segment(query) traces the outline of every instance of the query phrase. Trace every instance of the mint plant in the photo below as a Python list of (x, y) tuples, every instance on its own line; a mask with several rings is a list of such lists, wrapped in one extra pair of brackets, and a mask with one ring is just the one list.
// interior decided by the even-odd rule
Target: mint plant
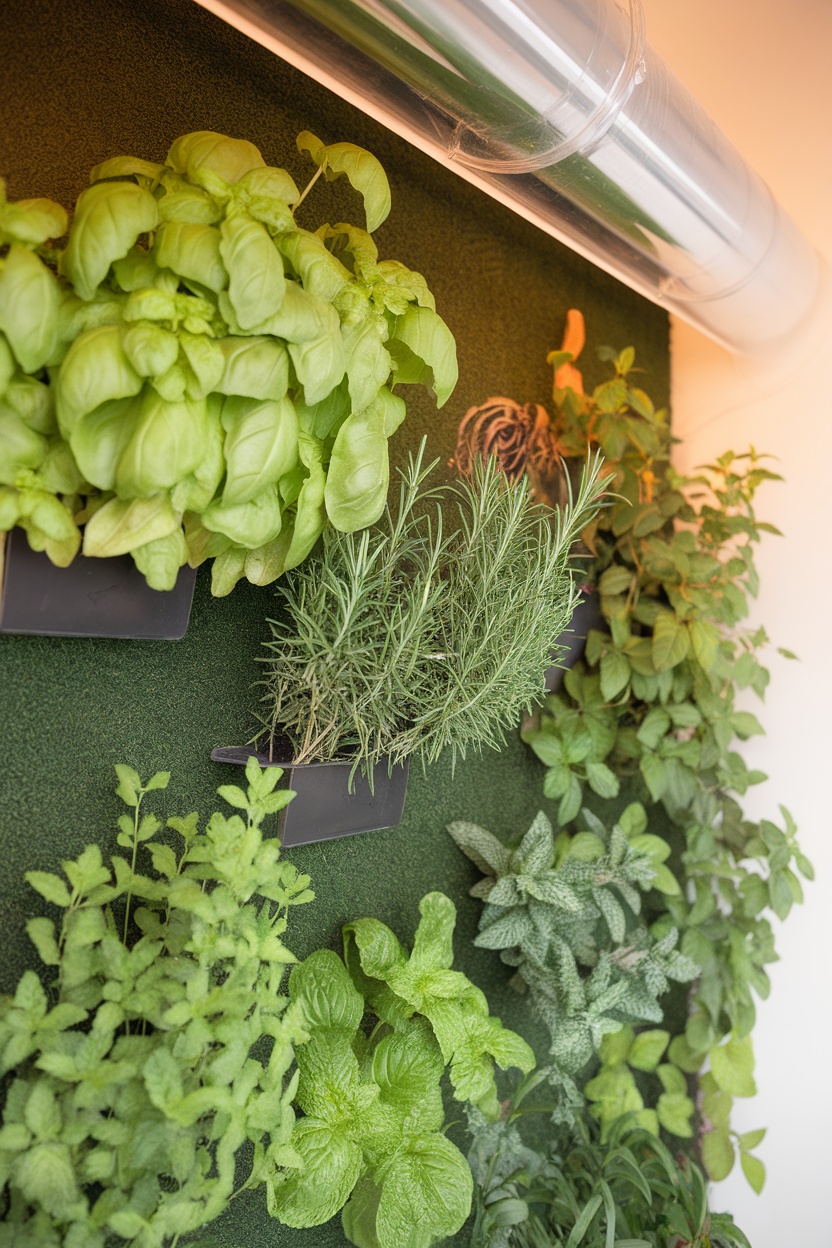
[(108, 1248), (128, 1240), (139, 1248), (171, 1247), (221, 1214), (239, 1191), (266, 1182), (272, 1185), (300, 1159), (290, 1143), (297, 1076), (289, 1077), (294, 1045), (306, 1038), (299, 1011), (280, 990), (287, 965), (296, 960), (283, 942), (290, 907), (312, 900), (309, 879), (280, 858), (278, 841), (263, 839), (262, 821), (285, 806), (292, 794), (274, 791), (280, 769), (262, 771), (249, 760), (246, 790), (224, 785), (218, 792), (239, 814), (214, 813), (201, 831), (197, 813), (168, 818), (163, 840), (161, 819), (143, 809), (149, 795), (168, 786), (169, 773), (157, 772), (145, 785), (131, 768), (119, 765), (117, 792), (130, 811), (119, 818), (118, 853), (106, 864), (97, 844), (62, 864), (63, 874), (27, 872), (30, 885), (62, 915), (57, 923), (46, 915), (30, 919), (26, 929), (48, 971), (24, 973), (13, 997), (0, 1001), (0, 1073), (12, 1074), (0, 1132), (0, 1178), (4, 1216), (0, 1244), (22, 1248)]
[(388, 927), (372, 917), (354, 921), (344, 927), (345, 960), (354, 979), (379, 1019), (393, 1027), (418, 1014), (429, 1020), (445, 1062), (450, 1064), (450, 1077), (455, 1099), (476, 1104), (484, 1113), (496, 1115), (499, 1110), (493, 1062), (505, 1069), (514, 1066), (527, 1073), (535, 1065), (535, 1057), (527, 1042), (489, 1015), (486, 997), (463, 973), (452, 970), (453, 958), (452, 936), (457, 912), (450, 899), (438, 891), (425, 896), (419, 904), (421, 917), (409, 955)]
[(457, 1232), (470, 1211), (473, 1179), (462, 1153), (442, 1134), (444, 1111), (440, 1082), (447, 1068), (456, 1100), (476, 1105), (493, 1118), (499, 1117), (493, 1064), (530, 1071), (535, 1058), (528, 1044), (489, 1015), (485, 996), (462, 972), (452, 970), (455, 907), (443, 893), (430, 893), (420, 903), (421, 917), (409, 956), (389, 927), (372, 918), (357, 919), (343, 927), (346, 966), (334, 952), (319, 949), (292, 971), (289, 993), (310, 1039), (296, 1053), (300, 1073), (296, 1100), (303, 1113), (290, 1140), (303, 1165), (269, 1192), (269, 1211), (288, 1226), (309, 1227), (327, 1222), (340, 1208), (346, 1237), (360, 1248), (428, 1248), (437, 1239)]
[[(296, 142), (317, 168), (302, 192), (287, 169), (268, 167), (255, 145), (209, 131), (178, 137), (162, 165), (123, 155), (97, 165), (77, 202), (64, 246), (55, 246), (69, 224), (64, 208), (43, 199), (8, 203), (0, 183), (0, 532), (21, 525), (31, 545), (65, 567), (79, 551), (96, 558), (129, 553), (154, 589), (171, 589), (181, 566), (213, 559), (212, 592), (226, 595), (241, 577), (264, 586), (304, 560), (328, 523), (347, 533), (376, 521), (385, 506), (389, 476), (388, 441), (407, 411), (393, 384), (423, 384), (444, 404), (457, 381), (455, 345), (423, 277), (396, 260), (381, 260), (371, 235), (391, 210), (388, 179), (374, 155), (346, 142), (327, 145), (307, 131)], [(346, 177), (363, 198), (367, 229), (343, 223), (306, 230), (294, 217), (302, 204), (305, 215), (321, 177)]]
[(321, 1225), (343, 1209), (343, 1228), (351, 1243), (396, 1248), (404, 1244), (427, 1245), (458, 1230), (471, 1210), (472, 1178), (464, 1156), (442, 1133), (444, 1110), (440, 1085), (446, 1064), (425, 1019), (411, 1019), (369, 1042), (360, 1028), (366, 1006), (339, 957), (323, 949), (311, 955), (291, 974), (291, 999), (301, 1007), (310, 1040), (298, 1050), (300, 1076), (296, 1102), (306, 1115), (297, 1122), (291, 1141), (303, 1165), (282, 1184), (269, 1192), (269, 1211), (282, 1222), (295, 1228)]

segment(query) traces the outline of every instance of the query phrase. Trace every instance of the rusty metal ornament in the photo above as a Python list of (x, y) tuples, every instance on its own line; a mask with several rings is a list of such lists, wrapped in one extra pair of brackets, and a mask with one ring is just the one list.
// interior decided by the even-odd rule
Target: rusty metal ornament
[(531, 403), (523, 405), (503, 396), (493, 396), (481, 405), (470, 408), (460, 423), (455, 458), (460, 473), (469, 474), (476, 460), (496, 456), (501, 470), (512, 480), (528, 475), (533, 496), (540, 502), (555, 506), (563, 502), (565, 484), (563, 467), (557, 440), (551, 428), (548, 414), (542, 405)]
[[(538, 501), (554, 507), (563, 505), (568, 495), (568, 468), (562, 457), (559, 443), (546, 410), (542, 405), (534, 403), (522, 404), (503, 396), (492, 396), (482, 404), (469, 409), (460, 423), (455, 458), (457, 469), (467, 476), (477, 460), (496, 455), (501, 470), (512, 480), (527, 473), (533, 497)], [(580, 395), (584, 394), (582, 376), (574, 363), (585, 345), (585, 325), (582, 313), (576, 309), (569, 309), (560, 353), (569, 352), (573, 361), (560, 364), (554, 376), (555, 392), (568, 386)]]

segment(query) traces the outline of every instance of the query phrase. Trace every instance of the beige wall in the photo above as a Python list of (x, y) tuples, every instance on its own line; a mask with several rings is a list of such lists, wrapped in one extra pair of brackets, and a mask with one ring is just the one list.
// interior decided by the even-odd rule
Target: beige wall
[[(828, 291), (800, 348), (773, 362), (753, 364), (733, 358), (684, 324), (675, 323), (672, 334), (673, 407), (679, 467), (689, 468), (726, 449), (745, 450), (749, 444), (776, 455), (787, 484), (767, 486), (759, 496), (759, 515), (777, 524), (786, 537), (765, 539), (759, 561), (763, 584), (752, 621), (764, 624), (773, 642), (798, 652), (800, 664), (771, 657), (772, 683), (759, 715), (769, 735), (748, 744), (747, 759), (770, 775), (769, 783), (749, 793), (750, 815), (777, 814), (778, 802), (790, 807), (800, 826), (803, 848), (816, 865), (818, 881), (808, 887), (806, 907), (795, 910), (776, 937), (782, 960), (772, 968), (773, 994), (760, 1008), (755, 1040), (759, 1096), (737, 1106), (735, 1125), (742, 1131), (766, 1124), (770, 1131), (759, 1151), (770, 1172), (762, 1197), (756, 1197), (737, 1172), (715, 1191), (714, 1204), (732, 1210), (755, 1248), (831, 1248), (832, 1226), (829, 1215), (832, 1106), (832, 817), (832, 475), (832, 303)], [(648, 40), (767, 182), (780, 203), (828, 261), (832, 259), (832, 164), (829, 133), (832, 126), (832, 2), (817, 0), (644, 0)]]

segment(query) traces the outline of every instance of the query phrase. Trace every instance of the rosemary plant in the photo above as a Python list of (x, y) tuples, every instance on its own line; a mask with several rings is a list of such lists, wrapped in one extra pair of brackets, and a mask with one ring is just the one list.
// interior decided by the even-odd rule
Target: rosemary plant
[(525, 711), (543, 697), (543, 677), (558, 635), (568, 626), (577, 594), (569, 564), (570, 547), (599, 507), (602, 488), (600, 456), (588, 463), (575, 496), (561, 512), (546, 511), (531, 500), (526, 481), (508, 482), (493, 462), (477, 466), (471, 478), (443, 488), (426, 483), (434, 464), (424, 466), (424, 443), (402, 476), (397, 510), (388, 509), (378, 526), (360, 533), (325, 532), (320, 553), (295, 571), (278, 590), (286, 607), (280, 619), (270, 621), (262, 735), (287, 737), (298, 763), (348, 757), (368, 773), (385, 756), (394, 764), (415, 753), (425, 766), (450, 747), (454, 761), (469, 748), (500, 747), (505, 729), (514, 729)]

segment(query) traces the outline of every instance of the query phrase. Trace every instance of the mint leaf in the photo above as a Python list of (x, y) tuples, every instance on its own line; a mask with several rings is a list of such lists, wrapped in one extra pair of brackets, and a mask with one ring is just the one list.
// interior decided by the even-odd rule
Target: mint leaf
[(319, 1225), (330, 1220), (347, 1201), (361, 1173), (363, 1163), (361, 1147), (336, 1128), (313, 1118), (306, 1118), (298, 1122), (292, 1134), (292, 1145), (302, 1159), (302, 1173), (290, 1175), (283, 1184), (270, 1190), (268, 1202), (269, 1213), (288, 1226), (301, 1228)]
[(438, 1238), (455, 1234), (463, 1224), (470, 1208), (473, 1182), (468, 1166), (459, 1150), (444, 1136), (434, 1135), (415, 1139), (405, 1152), (392, 1159), (383, 1181), (376, 1222), (379, 1248), (427, 1248)]

